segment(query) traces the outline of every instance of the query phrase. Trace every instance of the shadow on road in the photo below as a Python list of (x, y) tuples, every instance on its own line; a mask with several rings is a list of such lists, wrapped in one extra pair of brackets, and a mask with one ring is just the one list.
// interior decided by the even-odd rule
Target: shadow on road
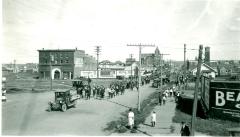
[(105, 101), (113, 103), (127, 108), (133, 108), (119, 103), (117, 102), (112, 101), (107, 99), (105, 99)]
[(152, 125), (144, 123), (142, 124), (146, 126), (152, 127)]
[(149, 134), (145, 131), (142, 131), (138, 129), (136, 129), (137, 131), (142, 133), (148, 136), (153, 136)]

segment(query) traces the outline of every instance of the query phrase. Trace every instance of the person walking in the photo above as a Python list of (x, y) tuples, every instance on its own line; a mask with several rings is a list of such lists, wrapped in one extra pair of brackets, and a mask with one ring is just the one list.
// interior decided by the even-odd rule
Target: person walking
[(166, 96), (164, 94), (163, 99), (163, 105), (165, 105), (166, 101)]
[(188, 125), (185, 124), (185, 122), (181, 122), (182, 125), (180, 133), (181, 133), (181, 136), (190, 136), (190, 130), (188, 126)]
[(156, 113), (157, 112), (153, 111), (151, 117), (151, 121), (152, 127), (155, 127), (156, 121)]
[(134, 112), (132, 112), (132, 109), (129, 109), (128, 118), (128, 124), (131, 130), (133, 128), (134, 124)]
[(162, 97), (163, 99), (162, 94), (160, 90), (159, 95), (159, 101), (160, 107), (162, 104)]

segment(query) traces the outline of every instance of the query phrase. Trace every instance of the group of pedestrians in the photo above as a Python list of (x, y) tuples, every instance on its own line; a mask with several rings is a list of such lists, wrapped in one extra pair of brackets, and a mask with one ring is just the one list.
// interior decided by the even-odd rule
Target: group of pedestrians
[(115, 81), (117, 82), (112, 82), (109, 87), (108, 89), (107, 87), (107, 93), (108, 91), (109, 98), (111, 98), (115, 97), (119, 95), (123, 95), (125, 91), (126, 87), (126, 85), (125, 81)]
[(90, 99), (91, 95), (91, 86), (89, 85), (82, 85), (84, 86), (79, 86), (77, 89), (77, 94), (81, 96), (79, 97), (82, 98)]
[(97, 85), (97, 87), (94, 83), (93, 87), (93, 91), (92, 89), (93, 93), (93, 98), (98, 99), (103, 99), (105, 96), (105, 87), (102, 85)]

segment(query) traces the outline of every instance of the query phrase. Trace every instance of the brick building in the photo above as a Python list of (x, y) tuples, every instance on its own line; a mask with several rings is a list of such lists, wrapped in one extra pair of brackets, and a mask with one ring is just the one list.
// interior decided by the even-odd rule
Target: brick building
[(160, 52), (158, 48), (158, 47), (156, 48), (154, 53), (145, 53), (141, 55), (141, 64), (143, 69), (148, 70), (152, 70), (160, 65), (160, 58), (161, 60)]
[(50, 71), (51, 69), (53, 79), (71, 79), (80, 76), (81, 72), (81, 71), (90, 70), (96, 70), (97, 68), (97, 62), (94, 57), (91, 56), (87, 54), (85, 54), (85, 51), (81, 50), (73, 49), (69, 49), (59, 50), (61, 49), (53, 50), (49, 50), (41, 49), (43, 50), (38, 50), (39, 54), (39, 70), (40, 78), (47, 79), (51, 78), (50, 77)]

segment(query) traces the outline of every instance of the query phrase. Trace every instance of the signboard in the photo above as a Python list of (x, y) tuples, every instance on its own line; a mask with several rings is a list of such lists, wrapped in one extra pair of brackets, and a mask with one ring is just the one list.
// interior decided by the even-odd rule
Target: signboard
[(228, 119), (236, 121), (240, 121), (240, 82), (228, 82), (224, 81), (226, 82), (211, 82), (210, 85), (210, 115), (213, 117), (215, 117), (223, 119)]
[(100, 78), (116, 78), (116, 71), (112, 70), (101, 70), (100, 73)]
[(87, 79), (87, 77), (92, 78), (97, 78), (97, 71), (81, 71), (81, 75), (82, 77), (86, 77)]

